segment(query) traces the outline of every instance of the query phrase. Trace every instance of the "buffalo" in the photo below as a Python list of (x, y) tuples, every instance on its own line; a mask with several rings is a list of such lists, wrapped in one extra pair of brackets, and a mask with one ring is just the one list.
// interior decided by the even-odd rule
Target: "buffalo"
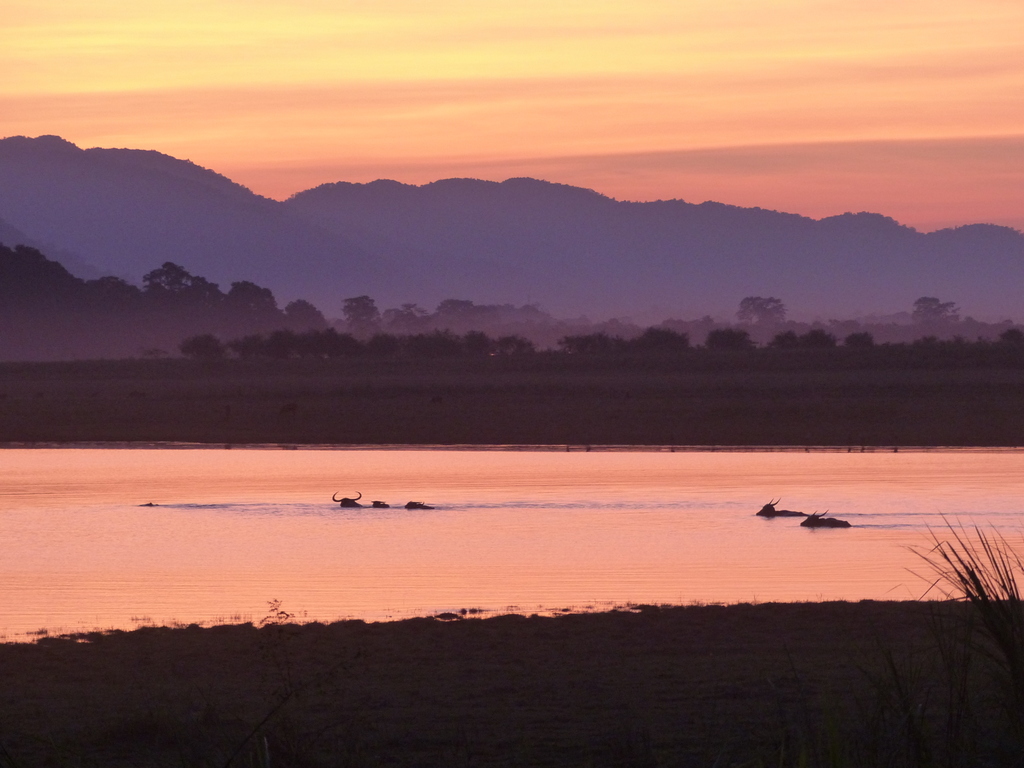
[(782, 509), (782, 510), (775, 508), (781, 502), (781, 498), (775, 501), (771, 501), (763, 506), (755, 515), (767, 518), (782, 517), (807, 517), (807, 514), (802, 512)]
[(800, 523), (801, 527), (817, 528), (847, 528), (852, 527), (849, 522), (841, 519), (824, 517), (827, 513), (813, 513)]
[(332, 497), (332, 501), (339, 503), (342, 508), (351, 508), (362, 507), (365, 506), (357, 502), (362, 496), (361, 492), (354, 498), (343, 497), (339, 499), (336, 496), (336, 492)]

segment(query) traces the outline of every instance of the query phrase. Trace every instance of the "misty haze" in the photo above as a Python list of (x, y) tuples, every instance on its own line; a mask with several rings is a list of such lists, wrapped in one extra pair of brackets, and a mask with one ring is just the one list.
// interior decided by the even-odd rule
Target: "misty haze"
[(626, 319), (645, 327), (669, 319), (731, 319), (744, 296), (782, 296), (793, 320), (845, 320), (906, 312), (919, 296), (956, 300), (964, 315), (990, 322), (1020, 318), (1019, 286), (1024, 284), (1024, 235), (1008, 227), (980, 224), (922, 234), (878, 213), (845, 214), (817, 221), (798, 215), (712, 203), (693, 204), (677, 200), (646, 203), (619, 202), (589, 190), (525, 178), (496, 182), (452, 178), (419, 187), (391, 181), (326, 184), (279, 202), (260, 197), (210, 170), (151, 151), (79, 148), (57, 137), (0, 139), (0, 243), (32, 245), (82, 278), (117, 276), (139, 286), (143, 274), (169, 261), (222, 286), (246, 280), (271, 290), (283, 305), (302, 298), (335, 318), (345, 298), (368, 294), (383, 308), (414, 304), (431, 310), (446, 299), (468, 300), (480, 305), (534, 306), (555, 318)]

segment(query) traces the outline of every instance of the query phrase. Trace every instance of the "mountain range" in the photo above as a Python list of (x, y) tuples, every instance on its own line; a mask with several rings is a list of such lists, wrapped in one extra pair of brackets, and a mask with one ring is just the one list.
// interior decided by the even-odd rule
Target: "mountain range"
[(817, 220), (794, 214), (708, 202), (623, 202), (586, 189), (525, 178), (495, 182), (453, 178), (419, 186), (390, 181), (324, 184), (280, 202), (263, 197), (211, 170), (153, 151), (78, 147), (56, 136), (0, 139), (0, 243), (33, 245), (83, 278), (112, 273), (134, 282), (167, 260), (225, 286), (244, 279), (272, 289), (281, 303), (303, 297), (335, 317), (346, 297), (368, 294), (382, 307), (414, 302), (428, 308), (449, 297), (484, 303), (536, 304), (557, 316), (630, 317), (645, 322), (709, 315), (731, 317), (744, 296), (777, 296), (796, 318), (842, 318), (907, 311), (921, 295), (957, 302), (965, 314), (987, 319), (1023, 318), (1024, 234), (1006, 227), (978, 223), (924, 234), (877, 213), (850, 213)]

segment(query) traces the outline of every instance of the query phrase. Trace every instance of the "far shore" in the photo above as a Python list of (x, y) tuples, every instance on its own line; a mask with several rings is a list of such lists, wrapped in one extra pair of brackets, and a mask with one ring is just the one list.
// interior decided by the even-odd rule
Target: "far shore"
[(852, 369), (759, 366), (725, 357), (696, 370), (677, 360), (631, 362), (569, 359), (539, 355), (519, 360), (461, 358), (421, 361), (414, 366), (398, 361), (226, 361), (152, 360), (0, 364), (0, 444), (204, 444), (222, 446), (298, 445), (313, 446), (520, 446), (580, 449), (609, 446), (673, 450), (764, 447), (827, 447), (861, 451), (911, 447), (1024, 447), (1024, 370), (971, 368)]

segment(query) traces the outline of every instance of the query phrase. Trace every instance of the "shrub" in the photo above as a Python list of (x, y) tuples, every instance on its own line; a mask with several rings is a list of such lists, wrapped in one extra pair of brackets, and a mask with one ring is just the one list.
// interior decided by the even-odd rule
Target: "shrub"
[(835, 347), (837, 342), (836, 337), (822, 329), (813, 329), (799, 337), (800, 346), (808, 348), (824, 348)]
[(629, 342), (629, 346), (639, 351), (652, 352), (681, 352), (690, 349), (690, 343), (688, 335), (665, 328), (652, 327), (647, 329), (638, 337)]
[(868, 332), (856, 332), (848, 335), (844, 340), (844, 345), (853, 348), (869, 348), (874, 346), (874, 339), (872, 334)]
[(777, 334), (767, 345), (772, 348), (789, 349), (799, 347), (799, 338), (795, 331), (789, 330)]
[(623, 340), (611, 337), (607, 333), (600, 332), (592, 334), (567, 336), (558, 340), (559, 347), (565, 352), (571, 354), (614, 354), (620, 347)]
[(535, 351), (535, 346), (532, 341), (524, 337), (516, 335), (501, 336), (495, 341), (496, 350), (499, 354), (506, 355), (527, 354)]
[(469, 331), (463, 337), (463, 346), (466, 353), (475, 356), (484, 356), (492, 354), (496, 351), (496, 343), (486, 334), (479, 331)]
[(1024, 345), (1024, 332), (1017, 328), (1010, 328), (999, 335), (1000, 342), (1009, 345), (1016, 346), (1020, 346)]
[(463, 350), (463, 344), (461, 338), (448, 331), (436, 331), (432, 333), (412, 335), (404, 338), (404, 349), (409, 356), (416, 357), (434, 358), (441, 357), (447, 357), (459, 355)]
[(402, 343), (401, 338), (393, 334), (382, 333), (373, 335), (365, 344), (367, 353), (376, 356), (386, 357), (397, 355), (400, 351), (402, 347)]
[(723, 328), (710, 331), (704, 344), (708, 349), (731, 350), (744, 350), (753, 349), (756, 345), (747, 331), (733, 328)]
[(185, 357), (202, 360), (216, 360), (225, 358), (227, 349), (224, 344), (213, 334), (201, 334), (187, 338), (180, 343), (179, 349)]

